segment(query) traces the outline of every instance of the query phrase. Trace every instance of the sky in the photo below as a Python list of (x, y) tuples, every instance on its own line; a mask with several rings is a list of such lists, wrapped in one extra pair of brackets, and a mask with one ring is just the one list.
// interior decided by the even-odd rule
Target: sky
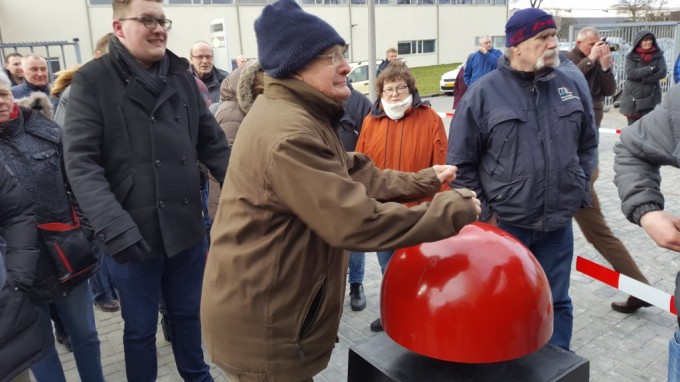
[[(567, 0), (569, 1), (561, 0), (544, 0), (541, 4), (541, 8), (561, 8), (584, 9), (606, 9), (617, 3), (617, 0)], [(671, 8), (680, 10), (680, 0), (667, 0), (665, 7), (667, 8)], [(511, 6), (516, 6), (520, 8), (529, 7), (529, 0), (519, 0), (515, 2), (510, 2)]]

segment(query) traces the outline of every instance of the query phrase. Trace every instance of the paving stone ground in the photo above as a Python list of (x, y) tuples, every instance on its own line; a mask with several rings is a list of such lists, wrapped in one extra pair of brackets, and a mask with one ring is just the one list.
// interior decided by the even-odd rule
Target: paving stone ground
[[(677, 326), (676, 317), (656, 307), (642, 309), (637, 314), (626, 315), (611, 311), (610, 302), (625, 299), (626, 295), (608, 286), (581, 274), (572, 268), (570, 293), (574, 304), (574, 323), (572, 350), (582, 357), (589, 359), (591, 380), (607, 382), (644, 381), (665, 381), (667, 372), (668, 341)], [(600, 178), (595, 185), (607, 220), (614, 233), (624, 242), (653, 286), (669, 293), (673, 293), (675, 274), (680, 268), (680, 254), (657, 248), (641, 229), (625, 220), (620, 210), (619, 198), (613, 183), (613, 145), (619, 136), (602, 133), (600, 144)], [(375, 254), (367, 254), (366, 274), (364, 284), (368, 303), (366, 310), (359, 312), (351, 311), (347, 297), (340, 329), (340, 342), (335, 348), (327, 369), (315, 377), (315, 381), (341, 382), (347, 380), (348, 347), (364, 342), (375, 335), (369, 329), (369, 323), (379, 316), (379, 296), (381, 276)], [(102, 359), (107, 382), (126, 381), (122, 339), (123, 323), (120, 314), (96, 312), (97, 325), (101, 341)], [(182, 381), (175, 367), (170, 344), (164, 341), (159, 327), (158, 342), (158, 381)], [(662, 188), (667, 198), (667, 210), (680, 216), (680, 170), (667, 168), (662, 170), (663, 181)], [(582, 256), (605, 265), (605, 261), (585, 240), (575, 223), (575, 256)], [(61, 345), (57, 345), (69, 381), (79, 381), (72, 356)], [(616, 111), (606, 112), (602, 128), (619, 129), (626, 125), (625, 118)], [(218, 368), (212, 367), (212, 373), (217, 381), (227, 381)], [(489, 314), (502, 314), (502, 312), (489, 312)]]

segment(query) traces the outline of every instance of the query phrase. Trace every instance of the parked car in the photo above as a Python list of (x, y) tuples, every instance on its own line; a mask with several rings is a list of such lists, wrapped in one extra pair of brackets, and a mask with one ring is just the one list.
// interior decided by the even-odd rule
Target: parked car
[[(362, 93), (368, 95), (370, 91), (369, 76), (369, 65), (368, 61), (364, 61), (360, 62), (354, 62), (349, 64), (351, 69), (347, 77), (353, 88)], [(378, 59), (376, 62), (376, 68), (383, 61)]]
[(452, 95), (455, 88), (455, 82), (459, 72), (463, 67), (462, 63), (456, 68), (443, 74), (440, 79), (440, 89), (443, 93), (448, 95)]

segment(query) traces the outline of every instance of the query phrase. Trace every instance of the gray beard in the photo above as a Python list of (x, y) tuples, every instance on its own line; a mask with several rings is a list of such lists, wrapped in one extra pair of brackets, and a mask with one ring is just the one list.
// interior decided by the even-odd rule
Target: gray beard
[(552, 65), (549, 67), (559, 67), (560, 63), (560, 60), (559, 55), (556, 49), (552, 49), (545, 52), (537, 62), (535, 67), (537, 71), (542, 69), (546, 66), (545, 63), (545, 57), (550, 55), (551, 52), (554, 52), (554, 61)]

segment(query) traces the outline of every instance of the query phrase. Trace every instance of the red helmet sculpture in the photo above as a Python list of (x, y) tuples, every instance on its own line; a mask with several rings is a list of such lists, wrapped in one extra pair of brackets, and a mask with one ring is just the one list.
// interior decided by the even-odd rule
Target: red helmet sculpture
[(504, 361), (521, 357), (540, 349), (550, 339), (553, 329), (553, 310), (549, 283), (541, 266), (526, 246), (505, 231), (485, 223), (474, 223), (463, 228), (458, 235), (436, 242), (422, 244), (397, 251), (391, 259), (383, 280), (381, 295), (382, 324), (388, 336), (409, 350), (432, 358), (463, 363), (487, 363)]

